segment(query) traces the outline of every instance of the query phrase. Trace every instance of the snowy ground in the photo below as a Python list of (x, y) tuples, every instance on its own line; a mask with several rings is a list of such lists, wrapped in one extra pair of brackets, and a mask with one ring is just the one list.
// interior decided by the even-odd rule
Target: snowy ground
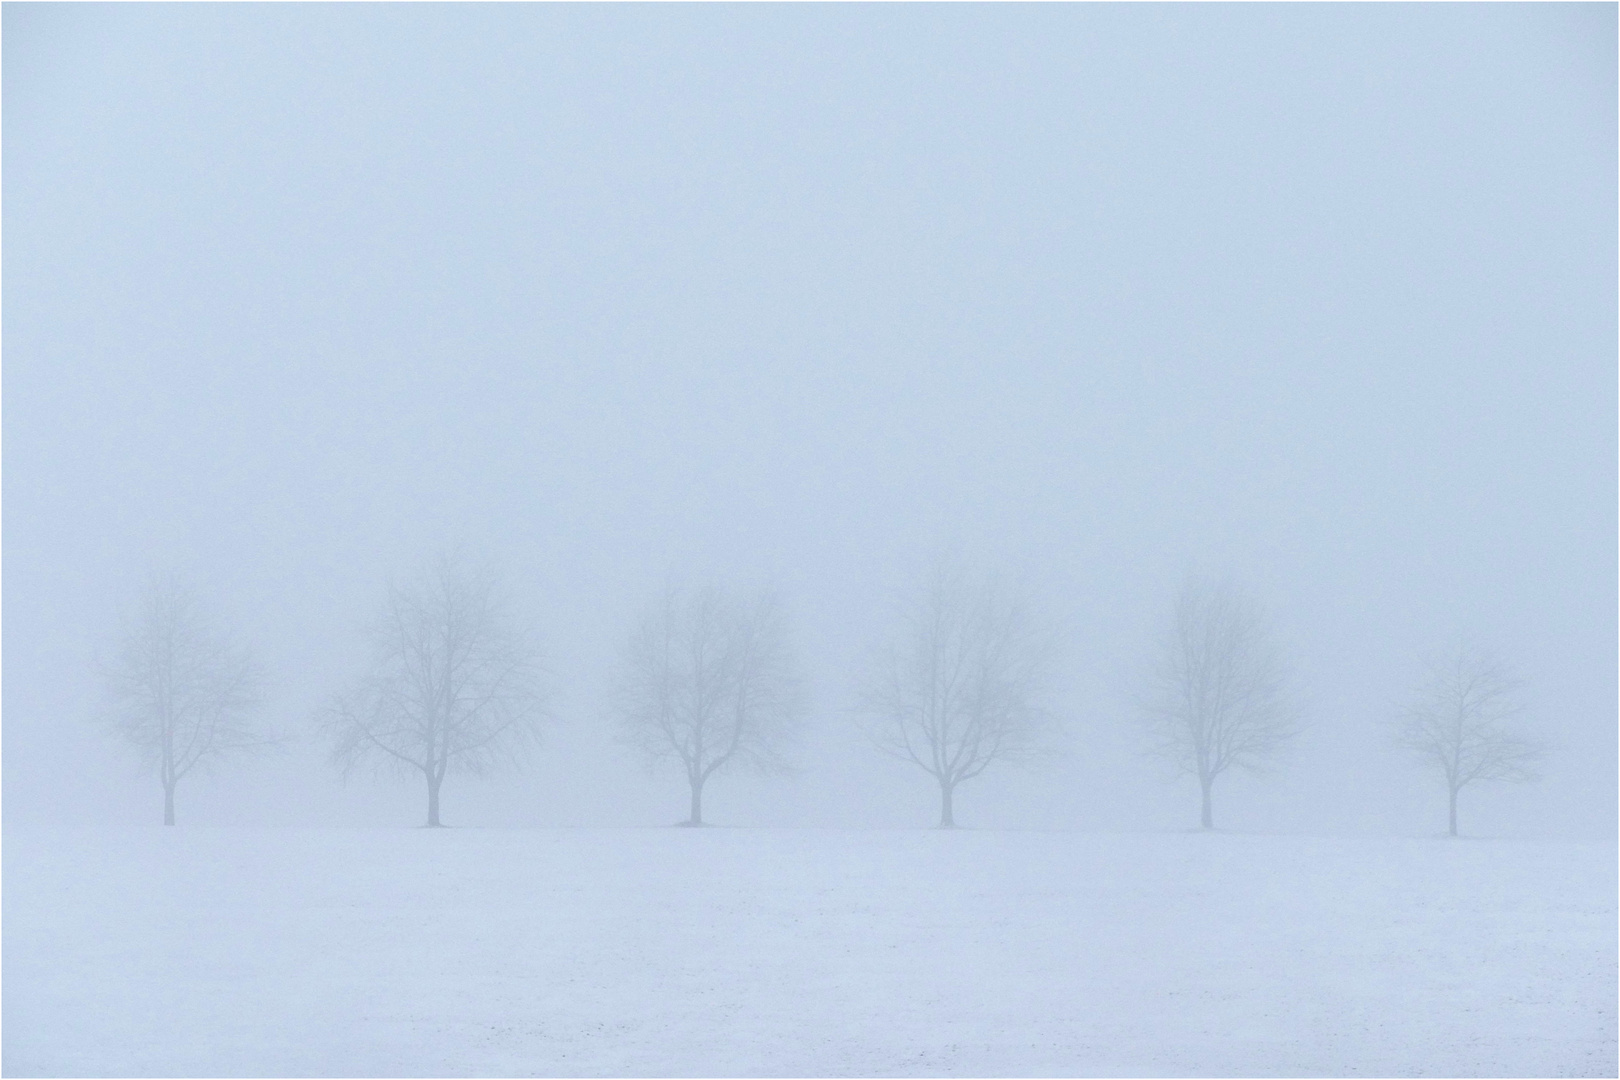
[(8, 1075), (877, 1075), (1412, 1075), (1616, 1075), (1617, 958), (1615, 845), (1217, 835), (1100, 836), (1027, 832), (851, 832), (702, 829), (534, 831), (181, 830), (92, 833), (6, 831), (4, 853), (3, 1071)]

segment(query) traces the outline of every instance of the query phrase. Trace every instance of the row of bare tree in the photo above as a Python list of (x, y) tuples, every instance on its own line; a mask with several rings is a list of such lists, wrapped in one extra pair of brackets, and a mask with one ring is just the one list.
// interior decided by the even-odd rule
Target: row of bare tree
[[(507, 612), (498, 579), (445, 555), (414, 579), (390, 587), (367, 631), (372, 653), (365, 674), (316, 714), (338, 766), (346, 771), (366, 761), (423, 775), (429, 827), (440, 825), (440, 792), (445, 778), (515, 760), (538, 739), (551, 713), (541, 668)], [(996, 764), (1030, 758), (1049, 746), (1056, 726), (1045, 704), (1057, 651), (1023, 597), (994, 577), (941, 566), (900, 606), (894, 634), (860, 681), (857, 709), (873, 746), (922, 769), (939, 786), (941, 827), (953, 827), (956, 788)], [(713, 586), (691, 592), (669, 590), (646, 610), (621, 652), (611, 700), (626, 737), (648, 755), (677, 762), (691, 794), (688, 825), (701, 825), (704, 787), (718, 772), (744, 765), (770, 771), (787, 767), (787, 749), (806, 708), (780, 602), (769, 592), (744, 597)], [(1258, 610), (1234, 589), (1191, 581), (1182, 589), (1138, 705), (1154, 749), (1200, 783), (1202, 827), (1214, 828), (1214, 784), (1230, 769), (1261, 769), (1297, 734), (1299, 717), (1285, 665)], [(118, 660), (104, 671), (115, 727), (149, 758), (163, 783), (166, 824), (174, 824), (175, 786), (192, 770), (224, 755), (274, 743), (256, 724), (263, 675), (245, 648), (209, 620), (194, 596), (169, 579), (154, 586), (138, 619), (127, 628)], [(1489, 656), (1461, 647), (1437, 663), (1393, 728), (1395, 740), (1446, 781), (1452, 836), (1457, 834), (1457, 794), (1475, 781), (1527, 779), (1539, 747), (1515, 734), (1516, 686)]]

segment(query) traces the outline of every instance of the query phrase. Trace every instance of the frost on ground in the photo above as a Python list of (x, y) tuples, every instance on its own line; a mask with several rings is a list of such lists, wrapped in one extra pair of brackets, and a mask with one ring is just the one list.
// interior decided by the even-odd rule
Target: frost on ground
[(4, 853), (3, 1071), (9, 1075), (1272, 1075), (1616, 1075), (1616, 847), (1612, 845), (1217, 835), (1092, 836), (1066, 833), (707, 830), (179, 830), (90, 833), (6, 831)]

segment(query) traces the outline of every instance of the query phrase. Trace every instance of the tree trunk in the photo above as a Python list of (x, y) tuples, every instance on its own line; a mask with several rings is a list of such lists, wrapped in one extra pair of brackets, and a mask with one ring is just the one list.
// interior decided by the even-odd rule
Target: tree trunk
[(435, 778), (429, 773), (428, 778), (428, 810), (427, 827), (440, 827), (439, 799), (441, 780)]
[(1455, 838), (1458, 834), (1457, 825), (1457, 791), (1454, 787), (1449, 794), (1449, 835)]
[(955, 828), (953, 813), (953, 798), (954, 786), (941, 782), (941, 816), (939, 828)]
[(702, 825), (702, 794), (703, 780), (693, 778), (690, 782), (691, 795), (690, 800), (690, 815), (686, 824), (694, 826)]
[(1212, 780), (1203, 780), (1201, 784), (1202, 790), (1201, 827), (1206, 830), (1214, 829), (1213, 821), (1212, 798)]
[(164, 785), (165, 798), (164, 809), (164, 826), (171, 826), (175, 825), (174, 798), (175, 783), (171, 782)]

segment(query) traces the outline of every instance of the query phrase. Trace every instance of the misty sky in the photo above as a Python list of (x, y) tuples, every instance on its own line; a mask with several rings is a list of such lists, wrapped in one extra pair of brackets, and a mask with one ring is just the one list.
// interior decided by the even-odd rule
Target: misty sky
[(1408, 694), (1422, 656), (1466, 633), (1523, 676), (1529, 728), (1553, 744), (1542, 784), (1464, 793), (1464, 830), (1482, 834), (1613, 836), (1616, 798), (1616, 9), (1613, 5), (1275, 6), (6, 6), (4, 10), (3, 786), (6, 821), (82, 825), (160, 821), (159, 783), (96, 727), (96, 671), (152, 569), (177, 567), (253, 641), (271, 675), (270, 720), (294, 738), (278, 757), (229, 764), (179, 789), (181, 824), (419, 824), (422, 780), (336, 776), (309, 716), (359, 672), (361, 624), (387, 583), (450, 544), (500, 564), (553, 672), (558, 722), (526, 771), (445, 784), (445, 822), (466, 825), (664, 824), (685, 816), (684, 780), (641, 767), (604, 715), (612, 658), (641, 605), (667, 581), (775, 585), (790, 615), (813, 703), (792, 778), (717, 777), (705, 813), (718, 824), (927, 826), (937, 813), (930, 779), (867, 748), (848, 715), (859, 661), (886, 632), (890, 598), (944, 551), (1022, 576), (1065, 638), (1053, 700), (1067, 753), (1035, 770), (988, 771), (956, 794), (963, 825), (1102, 830), (1193, 827), (1198, 790), (1140, 755), (1131, 690), (1185, 574), (1230, 575), (1264, 603), (1295, 665), (1308, 729), (1272, 776), (1221, 780), (1216, 815), (1234, 830), (1435, 832), (1444, 828), (1444, 789), (1389, 750), (1384, 726)]

